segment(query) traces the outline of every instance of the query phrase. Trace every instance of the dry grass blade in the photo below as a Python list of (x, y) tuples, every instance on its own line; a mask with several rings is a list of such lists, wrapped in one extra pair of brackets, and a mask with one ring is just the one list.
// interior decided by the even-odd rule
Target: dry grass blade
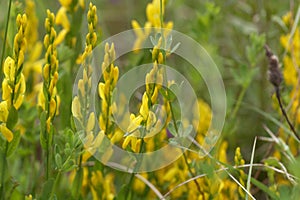
[[(293, 181), (291, 182), (295, 182), (295, 180), (293, 180), (298, 178), (294, 176), (283, 170), (279, 169), (275, 167), (269, 166), (259, 163), (253, 163), (252, 165), (248, 164), (237, 166), (233, 166), (234, 169), (247, 168), (251, 166), (254, 167), (258, 167), (271, 169), (280, 174), (283, 174), (290, 178), (288, 179)], [(207, 174), (202, 174), (197, 176), (196, 176), (185, 181), (177, 185), (166, 193), (166, 194), (162, 196), (165, 198), (167, 197), (178, 188), (196, 179), (201, 178), (207, 176)], [(228, 167), (225, 167), (214, 171), (214, 173), (219, 173), (229, 169)]]
[[(139, 174), (135, 174), (135, 176), (147, 185), (157, 196), (160, 200), (165, 200), (165, 198), (155, 186), (150, 182), (149, 181)], [(109, 162), (108, 165), (114, 168), (115, 168), (125, 171), (129, 171), (127, 172), (132, 173), (133, 171), (133, 170), (128, 168), (128, 167), (121, 165), (117, 163), (111, 162)]]
[[(247, 183), (246, 188), (247, 186), (247, 190), (250, 194), (250, 188), (251, 186), (250, 181), (251, 183), (251, 178), (253, 163), (255, 150), (257, 138), (256, 136), (255, 138), (252, 151), (251, 157), (249, 170), (248, 174)], [(246, 200), (248, 200), (248, 193), (246, 193)]]

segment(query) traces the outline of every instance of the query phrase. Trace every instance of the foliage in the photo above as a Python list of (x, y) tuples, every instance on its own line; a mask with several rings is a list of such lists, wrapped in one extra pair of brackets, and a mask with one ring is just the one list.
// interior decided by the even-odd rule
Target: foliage
[[(40, 1), (34, 0), (10, 0), (0, 2), (0, 11), (7, 14), (0, 17), (1, 64), (0, 139), (0, 199), (193, 199), (298, 199), (300, 195), (299, 178), (299, 141), (294, 137), (282, 115), (267, 77), (268, 64), (263, 47), (267, 42), (282, 64), (283, 82), (280, 91), (282, 102), (293, 125), (300, 135), (300, 9), (295, 1), (195, 1), (154, 0), (150, 1), (123, 1), (117, 0), (88, 2), (81, 0)], [(209, 53), (221, 72), (227, 93), (227, 113), (222, 135), (211, 152), (205, 152), (201, 146), (209, 143), (206, 137), (215, 114), (212, 110), (209, 93), (203, 78), (191, 68), (191, 64), (179, 59), (180, 67), (175, 69), (186, 77), (194, 89), (198, 99), (186, 108), (194, 116), (201, 114), (199, 119), (189, 123), (185, 119), (181, 120), (180, 103), (175, 94), (185, 89), (182, 83), (167, 81), (165, 65), (174, 63), (174, 53), (182, 44), (172, 44), (172, 36), (168, 29), (181, 31), (202, 45)], [(130, 100), (118, 95), (120, 102), (129, 101), (129, 113), (119, 122), (127, 128), (121, 129), (114, 117), (125, 110), (123, 104), (116, 104), (117, 81), (133, 67), (144, 63), (150, 63), (151, 67), (145, 74), (143, 87), (137, 88)], [(107, 42), (101, 54), (103, 61), (98, 67), (103, 76), (95, 83), (92, 76), (99, 70), (92, 67), (95, 48), (109, 36), (132, 27), (136, 37), (130, 53), (123, 58), (116, 59), (120, 44)], [(155, 151), (166, 146), (166, 142), (178, 147), (183, 155), (164, 168), (151, 172), (136, 173), (142, 160), (141, 154)], [(134, 166), (121, 166), (134, 173), (121, 172), (107, 166), (115, 150), (112, 145), (131, 153)], [(196, 127), (196, 134), (189, 148), (185, 149), (177, 137), (188, 140)], [(154, 46), (146, 51), (139, 49), (148, 40)], [(82, 77), (76, 77), (77, 70), (82, 70)], [(150, 27), (155, 31), (155, 35), (149, 34)], [(167, 159), (169, 154), (161, 156)], [(73, 82), (76, 89), (72, 91)]]

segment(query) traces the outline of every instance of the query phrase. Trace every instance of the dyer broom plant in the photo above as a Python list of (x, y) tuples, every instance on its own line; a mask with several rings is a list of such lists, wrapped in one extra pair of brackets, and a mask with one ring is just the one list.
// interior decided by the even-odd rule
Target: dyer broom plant
[(2, 84), (2, 100), (0, 104), (0, 111), (1, 109), (0, 118), (1, 123), (0, 126), (0, 131), (5, 137), (6, 141), (2, 141), (2, 149), (1, 174), (1, 180), (0, 193), (1, 199), (5, 199), (6, 195), (5, 194), (6, 190), (5, 185), (6, 174), (8, 173), (6, 170), (7, 161), (7, 157), (16, 149), (20, 139), (20, 131), (14, 131), (14, 127), (18, 120), (18, 113), (17, 111), (20, 107), (23, 101), (26, 87), (25, 80), (24, 76), (22, 72), (25, 55), (26, 47), (27, 44), (25, 34), (27, 22), (27, 18), (25, 14), (22, 15), (18, 14), (16, 21), (18, 32), (15, 36), (14, 40), (14, 44), (13, 57), (7, 57), (4, 62), (3, 73), (4, 71), (4, 78)]
[(55, 17), (54, 13), (51, 13), (50, 10), (47, 10), (47, 17), (45, 23), (46, 34), (44, 38), (44, 45), (46, 50), (45, 59), (45, 64), (43, 67), (42, 76), (43, 74), (43, 87), (39, 94), (38, 103), (42, 110), (40, 120), (41, 118), (41, 144), (44, 149), (46, 154), (45, 169), (45, 175), (47, 181), (50, 177), (51, 169), (51, 162), (53, 146), (53, 140), (54, 128), (52, 123), (55, 116), (59, 114), (60, 97), (58, 96), (57, 91), (56, 85), (58, 80), (58, 65), (56, 45), (56, 32), (54, 28)]
[[(123, 45), (117, 42), (105, 43), (103, 62), (94, 68), (93, 58), (97, 44), (101, 43), (99, 24), (106, 35), (105, 14), (98, 21), (99, 9), (103, 13), (108, 10), (103, 3), (92, 4), (82, 0), (59, 0), (57, 11), (52, 13), (45, 3), (31, 0), (17, 1), (10, 0), (5, 29), (1, 29), (0, 36), (3, 42), (1, 68), (0, 133), (0, 199), (103, 199), (262, 199), (299, 199), (299, 144), (295, 137), (290, 137), (291, 132), (280, 117), (266, 112), (271, 108), (251, 106), (243, 101), (249, 101), (254, 104), (259, 100), (256, 90), (259, 80), (266, 77), (258, 73), (264, 66), (263, 44), (280, 41), (276, 70), (281, 70), (279, 60), (283, 61), (282, 69), (283, 75), (279, 82), (286, 85), (281, 92), (282, 104), (286, 105), (285, 112), (296, 133), (299, 129), (300, 119), (300, 85), (299, 32), (300, 8), (295, 15), (292, 2), (291, 10), (281, 18), (271, 13), (273, 22), (259, 13), (265, 13), (270, 16), (269, 10), (276, 10), (279, 4), (265, 2), (257, 6), (249, 1), (237, 2), (238, 14), (233, 7), (229, 18), (226, 8), (231, 4), (220, 2), (187, 2), (160, 0), (147, 1), (145, 12), (145, 24), (141, 24), (142, 18), (135, 17), (131, 23), (136, 39), (133, 44), (129, 59), (121, 58), (121, 63), (116, 60)], [(216, 115), (207, 100), (201, 87), (196, 89), (198, 99), (188, 108), (194, 118), (190, 125), (185, 118), (180, 120), (179, 103), (171, 89), (185, 89), (169, 77), (165, 65), (173, 62), (175, 49), (181, 47), (179, 42), (171, 51), (172, 39), (172, 30), (174, 26), (181, 27), (183, 32), (193, 35), (198, 42), (204, 39), (222, 41), (222, 46), (208, 40), (209, 51), (221, 54), (219, 64), (227, 85), (233, 92), (229, 94), (228, 115), (223, 135), (211, 152), (203, 152), (204, 146), (210, 144), (207, 138), (210, 125)], [(130, 99), (130, 113), (121, 120), (123, 128), (119, 127), (114, 114), (124, 113), (127, 97), (120, 92), (121, 103), (117, 104), (114, 97), (121, 74), (131, 66), (145, 62), (150, 63), (150, 69), (141, 78), (144, 85), (136, 90), (136, 99)], [(154, 152), (168, 143), (172, 143), (183, 153), (181, 157), (167, 166), (152, 172), (137, 173), (143, 158), (140, 154)], [(130, 174), (112, 169), (106, 165), (111, 164), (117, 148), (133, 153), (131, 166), (123, 166)], [(189, 138), (193, 144), (188, 148), (183, 148), (174, 138), (180, 135), (190, 127), (198, 127), (195, 138)], [(254, 134), (264, 135), (256, 137), (261, 144), (256, 146), (256, 138), (251, 153), (247, 153), (249, 135), (246, 144), (240, 142), (249, 129)], [(79, 66), (81, 64), (82, 76), (78, 77), (73, 98), (69, 87)], [(272, 34), (267, 34), (265, 29), (260, 29), (264, 19), (269, 24), (277, 22), (284, 33), (268, 25)], [(264, 121), (255, 119), (255, 124), (249, 123), (253, 117), (249, 111), (245, 112), (248, 107), (262, 116)], [(227, 34), (233, 34), (238, 31), (237, 42), (225, 41)], [(150, 41), (152, 46), (150, 51), (140, 51), (143, 44)], [(189, 65), (180, 61), (184, 75), (189, 75)], [(96, 71), (102, 71), (102, 77), (94, 84), (93, 79)], [(119, 3), (123, 5), (124, 1), (111, 1), (115, 9)], [(200, 84), (198, 78), (192, 74), (192, 82)], [(253, 126), (263, 127), (263, 130), (252, 131)], [(161, 158), (170, 158), (170, 152), (166, 152)], [(273, 62), (271, 50), (267, 49), (268, 56)], [(40, 38), (40, 32), (46, 32), (42, 42)], [(82, 29), (86, 29), (87, 33), (82, 40)], [(109, 20), (116, 20), (115, 10)], [(26, 15), (19, 14), (23, 8), (23, 1)], [(246, 22), (253, 11), (252, 22)], [(217, 31), (212, 28), (213, 22), (218, 25)], [(274, 103), (274, 107), (280, 113), (278, 104)], [(40, 23), (44, 22), (44, 29), (40, 30)], [(115, 30), (114, 24), (109, 24), (109, 28)], [(227, 27), (235, 26), (229, 33)], [(93, 110), (94, 96), (96, 111)], [(121, 24), (128, 24), (123, 18)], [(185, 23), (192, 18), (193, 23)], [(268, 98), (260, 98), (266, 103)], [(237, 96), (231, 95), (238, 90)], [(243, 33), (239, 32), (239, 28), (243, 28)], [(109, 146), (105, 139), (110, 139)], [(117, 157), (122, 161), (127, 158)], [(200, 120), (196, 119), (201, 112)], [(40, 136), (36, 134), (40, 128)], [(46, 14), (46, 19), (40, 18)], [(275, 80), (275, 87), (279, 86)]]

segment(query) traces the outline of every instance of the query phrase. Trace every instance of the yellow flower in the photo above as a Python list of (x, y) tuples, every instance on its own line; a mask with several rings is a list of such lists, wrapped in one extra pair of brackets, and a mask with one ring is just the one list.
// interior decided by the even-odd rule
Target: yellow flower
[(126, 148), (130, 143), (130, 146), (133, 152), (138, 153), (140, 151), (140, 147), (141, 145), (142, 139), (137, 139), (137, 137), (133, 135), (128, 135), (130, 136), (127, 136), (122, 144), (122, 148), (125, 149), (126, 149)]
[(289, 85), (296, 85), (297, 83), (297, 72), (294, 66), (293, 62), (290, 57), (286, 56), (283, 59), (284, 68), (283, 70), (283, 74), (285, 81), (286, 84)]
[(8, 56), (5, 60), (4, 65), (4, 74), (6, 78), (12, 82), (14, 82), (16, 69), (14, 58), (13, 60), (12, 58)]
[(86, 128), (86, 132), (89, 132), (93, 130), (95, 125), (95, 115), (93, 111), (92, 113), (90, 113), (87, 124)]
[(146, 93), (143, 94), (141, 109), (140, 107), (140, 113), (144, 120), (146, 120), (148, 117), (149, 110), (148, 103), (148, 97)]
[(0, 124), (0, 131), (4, 136), (7, 140), (9, 142), (11, 142), (13, 138), (13, 133), (10, 131), (12, 130), (10, 130), (6, 127), (4, 123)]
[(107, 132), (109, 131), (112, 124), (110, 117), (112, 113), (112, 108), (114, 104), (114, 109), (116, 109), (116, 105), (112, 102), (111, 101), (112, 96), (112, 92), (114, 89), (118, 79), (119, 73), (118, 67), (113, 65), (113, 63), (115, 59), (115, 53), (114, 44), (112, 43), (110, 47), (108, 43), (106, 43), (105, 47), (105, 51), (104, 60), (102, 64), (102, 72), (104, 79), (104, 81), (99, 83), (98, 86), (98, 93), (101, 100), (101, 112), (99, 118), (99, 125), (101, 129), (101, 130), (105, 131), (106, 135), (108, 135), (112, 132)]
[(71, 5), (72, 1), (73, 0), (59, 0), (60, 4), (65, 7), (69, 7)]
[(131, 113), (130, 120), (131, 121), (127, 129), (128, 134), (129, 133), (132, 133), (138, 130), (138, 128), (143, 120), (143, 117), (139, 115), (140, 116), (135, 117), (135, 116), (136, 115), (132, 114)]
[(10, 106), (11, 105), (10, 96), (12, 92), (12, 89), (8, 82), (10, 81), (6, 79), (4, 79), (2, 83), (2, 99), (6, 101), (8, 101), (8, 106)]
[(25, 200), (32, 200), (33, 198), (31, 194), (30, 195), (26, 195), (25, 198)]
[(151, 24), (150, 22), (146, 22), (144, 26), (144, 29), (141, 29), (141, 27), (137, 21), (133, 19), (131, 23), (134, 30), (135, 34), (137, 38), (135, 41), (133, 48), (134, 53), (135, 52), (139, 52), (138, 51), (141, 47), (143, 43), (147, 38), (149, 35), (151, 31)]
[[(160, 0), (153, 0), (151, 4), (150, 2), (147, 6), (146, 11), (147, 19), (155, 28), (159, 28), (161, 27), (160, 18)], [(163, 0), (162, 3), (162, 13), (164, 16), (164, 7), (165, 1)]]
[[(140, 194), (143, 194), (145, 190), (146, 186), (146, 184), (144, 182), (137, 178), (135, 178), (133, 184), (133, 188), (135, 191), (136, 192)], [(146, 173), (141, 173), (143, 174), (139, 174), (146, 179), (148, 179), (148, 174)]]
[[(140, 49), (143, 43), (149, 35), (151, 31), (151, 27), (155, 27), (155, 31), (159, 31), (159, 28), (173, 29), (173, 22), (169, 22), (161, 24), (160, 7), (160, 0), (153, 0), (152, 3), (149, 3), (146, 8), (146, 12), (147, 20), (144, 26), (144, 29), (140, 29), (142, 28), (136, 20), (132, 20), (132, 23), (131, 23), (137, 38), (135, 41), (133, 48), (133, 51), (136, 52)], [(165, 5), (165, 0), (163, 0), (162, 3), (162, 15), (164, 15)], [(165, 31), (164, 34), (165, 38), (168, 35), (169, 31)], [(162, 61), (162, 57), (160, 55), (160, 61)], [(161, 63), (163, 62), (158, 62)]]
[(69, 31), (70, 29), (70, 25), (67, 15), (67, 11), (65, 7), (61, 7), (57, 13), (56, 15), (56, 19), (55, 23), (58, 25), (62, 25), (62, 27), (66, 30), (64, 31)]
[(2, 101), (0, 104), (0, 122), (6, 122), (7, 120), (8, 115), (9, 113), (7, 107), (7, 101)]
[(81, 112), (81, 107), (78, 96), (75, 96), (72, 102), (72, 112), (73, 116), (77, 118), (81, 118), (82, 117)]

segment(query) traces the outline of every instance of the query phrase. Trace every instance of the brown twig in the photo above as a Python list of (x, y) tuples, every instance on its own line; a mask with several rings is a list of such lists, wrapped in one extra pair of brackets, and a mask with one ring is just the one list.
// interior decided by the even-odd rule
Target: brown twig
[(294, 127), (290, 121), (286, 112), (283, 106), (280, 95), (280, 89), (279, 87), (282, 81), (283, 81), (282, 74), (279, 67), (279, 62), (277, 56), (273, 54), (270, 48), (266, 45), (265, 44), (266, 56), (268, 57), (269, 63), (269, 80), (273, 85), (275, 89), (276, 97), (280, 107), (281, 111), (287, 122), (295, 137), (300, 141), (300, 138), (297, 133)]

